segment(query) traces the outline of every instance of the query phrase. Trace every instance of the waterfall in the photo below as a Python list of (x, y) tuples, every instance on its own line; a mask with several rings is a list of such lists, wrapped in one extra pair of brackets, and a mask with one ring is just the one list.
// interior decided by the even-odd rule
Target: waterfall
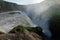
[(29, 26), (35, 27), (33, 26), (35, 26), (29, 18), (29, 17), (22, 12), (20, 11), (10, 11), (8, 12), (0, 13), (0, 31), (7, 33), (8, 32), (12, 29), (18, 25)]

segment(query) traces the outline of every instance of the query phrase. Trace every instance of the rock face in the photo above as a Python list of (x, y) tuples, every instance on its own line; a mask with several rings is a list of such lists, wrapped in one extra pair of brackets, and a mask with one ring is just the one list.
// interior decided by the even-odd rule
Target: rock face
[(52, 8), (53, 12), (53, 15), (50, 20), (50, 25), (49, 23), (50, 27), (50, 30), (52, 34), (52, 36), (54, 39), (55, 40), (60, 40), (60, 4), (58, 5), (53, 6), (53, 10)]
[(11, 34), (7, 33), (9, 34), (0, 34), (0, 40), (42, 40), (42, 37), (33, 32), (30, 32), (25, 29), (21, 30), (19, 33)]

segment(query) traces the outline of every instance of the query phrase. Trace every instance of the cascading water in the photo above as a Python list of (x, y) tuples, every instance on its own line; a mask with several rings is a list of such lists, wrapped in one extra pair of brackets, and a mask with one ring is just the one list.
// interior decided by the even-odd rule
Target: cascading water
[(23, 14), (23, 12), (19, 11), (12, 11), (8, 12), (0, 13), (0, 31), (5, 32), (3, 33), (7, 33), (8, 32), (16, 26), (18, 25), (29, 26), (33, 26), (34, 28), (34, 25), (31, 21), (27, 15)]

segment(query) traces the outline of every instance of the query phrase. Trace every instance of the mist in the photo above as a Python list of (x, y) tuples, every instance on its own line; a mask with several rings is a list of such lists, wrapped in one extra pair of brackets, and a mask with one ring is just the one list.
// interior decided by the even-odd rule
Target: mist
[(30, 18), (34, 24), (41, 26), (42, 30), (43, 28), (43, 33), (49, 37), (53, 36), (52, 35), (49, 29), (49, 21), (52, 16), (53, 10), (52, 12), (52, 7), (53, 7), (58, 4), (60, 4), (59, 1), (60, 0), (47, 0), (45, 1), (44, 1), (40, 3), (36, 4), (28, 5), (24, 6), (26, 7), (26, 10), (25, 11)]

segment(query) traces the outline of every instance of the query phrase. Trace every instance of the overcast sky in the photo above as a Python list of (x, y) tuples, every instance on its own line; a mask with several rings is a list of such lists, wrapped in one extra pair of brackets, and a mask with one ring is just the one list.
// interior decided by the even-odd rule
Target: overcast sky
[(7, 1), (12, 2), (23, 5), (32, 4), (39, 3), (45, 0), (4, 0)]

